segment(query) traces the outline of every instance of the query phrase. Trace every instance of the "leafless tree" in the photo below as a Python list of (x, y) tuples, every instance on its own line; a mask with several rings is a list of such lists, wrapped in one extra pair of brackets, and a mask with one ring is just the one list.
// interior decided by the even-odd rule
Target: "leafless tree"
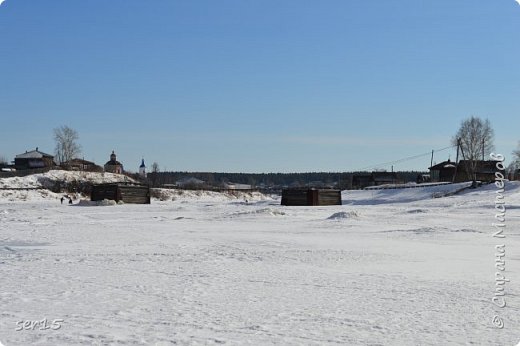
[(485, 160), (494, 148), (494, 131), (489, 120), (483, 120), (479, 117), (471, 116), (470, 118), (463, 121), (457, 133), (453, 138), (452, 141), (454, 145), (459, 144), (463, 156), (468, 164), (467, 171), (470, 179), (475, 179), (475, 174), (479, 159), (480, 160)]
[(515, 162), (520, 163), (520, 143), (519, 141), (517, 148), (517, 149), (512, 152), (513, 156), (513, 161), (517, 161)]
[(56, 146), (55, 148), (55, 152), (58, 163), (63, 163), (68, 161), (78, 156), (81, 152), (81, 147), (77, 142), (79, 138), (77, 131), (67, 126), (63, 126), (54, 129), (54, 138)]
[(160, 170), (159, 168), (159, 164), (157, 162), (153, 162), (151, 166), (151, 171), (148, 175), (148, 177), (150, 181), (152, 186), (155, 187), (158, 185), (158, 174)]
[(512, 152), (512, 159), (507, 169), (508, 174), (514, 178), (512, 179), (518, 179), (518, 172), (520, 168), (520, 143), (519, 141), (517, 148), (517, 149)]
[(1, 155), (0, 156), (0, 165), (4, 165), (8, 164), (8, 162), (5, 156)]

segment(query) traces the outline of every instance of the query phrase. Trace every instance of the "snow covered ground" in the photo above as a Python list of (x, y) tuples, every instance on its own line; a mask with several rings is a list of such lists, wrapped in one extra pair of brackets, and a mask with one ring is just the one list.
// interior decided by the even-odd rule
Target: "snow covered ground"
[(0, 178), (0, 200), (4, 200), (13, 201), (55, 198), (59, 198), (63, 195), (50, 192), (57, 184), (62, 185), (75, 183), (77, 184), (88, 183), (93, 184), (117, 182), (126, 182), (134, 180), (124, 175), (109, 173), (83, 172), (74, 171), (54, 170), (48, 172), (39, 174), (35, 174), (23, 177)]
[[(506, 196), (508, 204), (506, 238), (500, 241), (493, 236), (495, 185), (441, 198), (431, 198), (451, 192), (433, 187), (401, 190), (352, 191), (343, 193), (344, 205), (329, 207), (282, 207), (277, 199), (259, 195), (234, 197), (218, 194), (174, 193), (149, 205), (73, 206), (61, 205), (54, 195), (28, 195), (25, 201), (0, 196), (0, 265), (2, 278), (0, 294), (0, 341), (5, 345), (270, 345), (516, 345), (520, 340), (520, 236), (519, 226), (520, 184), (510, 182)], [(506, 276), (512, 281), (505, 286), (507, 306), (501, 310), (490, 303), (495, 291), (495, 244), (506, 243)], [(26, 328), (20, 331), (21, 321), (39, 321), (43, 319), (60, 329)], [(504, 329), (494, 328), (491, 321), (495, 313), (504, 319)]]

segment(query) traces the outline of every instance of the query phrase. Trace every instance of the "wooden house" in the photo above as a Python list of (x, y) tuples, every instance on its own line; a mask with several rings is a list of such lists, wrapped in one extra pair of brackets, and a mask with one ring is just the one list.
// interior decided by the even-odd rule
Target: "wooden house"
[(65, 162), (60, 165), (63, 168), (67, 170), (76, 171), (98, 172), (103, 172), (103, 168), (102, 167), (97, 165), (93, 162), (82, 159), (80, 159), (76, 158)]
[(150, 189), (148, 185), (133, 183), (125, 183), (121, 182), (119, 183), (110, 183), (93, 185), (91, 191), (91, 201), (100, 201), (105, 199), (112, 200), (117, 202), (121, 201), (125, 203), (140, 204), (150, 204)]
[(221, 185), (223, 189), (230, 190), (251, 190), (253, 189), (252, 185), (248, 184), (244, 184), (228, 182), (225, 182)]
[(376, 172), (354, 174), (352, 178), (352, 187), (356, 189), (362, 189), (366, 187), (400, 183), (401, 182), (396, 172), (374, 171)]
[(341, 205), (342, 203), (340, 190), (326, 189), (283, 189), (282, 194), (281, 205), (288, 206), (318, 206)]
[(457, 168), (457, 164), (455, 162), (451, 162), (448, 158), (448, 160), (435, 165), (429, 168), (432, 181), (441, 182), (454, 182), (454, 177), (456, 173)]
[(520, 169), (516, 168), (516, 169), (511, 170), (508, 175), (508, 179), (511, 180), (520, 180)]
[(17, 171), (18, 170), (39, 169), (48, 168), (55, 166), (54, 156), (40, 151), (37, 146), (36, 149), (31, 151), (26, 151), (25, 153), (21, 154), (15, 156), (14, 167)]
[(495, 173), (499, 172), (505, 176), (505, 170), (500, 170), (496, 167), (497, 161), (489, 160), (487, 161), (479, 160), (475, 162), (475, 169), (473, 174), (471, 174), (473, 161), (467, 160), (461, 160), (457, 163), (447, 160), (429, 168), (432, 176), (432, 181), (447, 182), (461, 182), (475, 180), (485, 182), (495, 182)]

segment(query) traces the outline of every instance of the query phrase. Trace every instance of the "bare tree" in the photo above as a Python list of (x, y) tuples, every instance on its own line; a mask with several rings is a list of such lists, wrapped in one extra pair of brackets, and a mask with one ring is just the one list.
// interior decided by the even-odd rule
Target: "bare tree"
[(67, 126), (63, 126), (54, 129), (54, 139), (56, 144), (55, 151), (56, 157), (59, 164), (63, 163), (68, 161), (74, 158), (81, 153), (81, 148), (77, 141), (79, 138), (77, 131)]
[(517, 161), (515, 162), (520, 163), (520, 143), (519, 141), (517, 148), (517, 149), (512, 152), (513, 156), (513, 161)]
[(151, 171), (148, 175), (148, 177), (150, 180), (152, 186), (155, 187), (157, 186), (158, 182), (158, 174), (160, 170), (159, 168), (159, 164), (157, 162), (153, 162), (151, 166)]
[(5, 156), (1, 155), (0, 156), (0, 165), (7, 165), (8, 163), (8, 162)]
[(508, 175), (512, 177), (512, 179), (518, 179), (518, 173), (520, 169), (520, 143), (519, 141), (517, 148), (517, 149), (512, 152), (513, 157), (508, 167), (507, 168)]
[(494, 132), (488, 119), (484, 120), (475, 116), (471, 116), (470, 118), (463, 121), (457, 133), (453, 138), (452, 141), (454, 145), (459, 145), (464, 158), (468, 164), (467, 170), (469, 179), (475, 179), (476, 168), (479, 160), (485, 160), (494, 148)]

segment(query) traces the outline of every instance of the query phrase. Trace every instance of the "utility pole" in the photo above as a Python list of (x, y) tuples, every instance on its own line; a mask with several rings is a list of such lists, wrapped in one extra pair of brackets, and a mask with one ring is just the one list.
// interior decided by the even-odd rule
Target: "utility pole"
[(485, 161), (485, 140), (483, 137), (482, 142), (482, 161)]
[(462, 150), (461, 145), (461, 139), (459, 138), (457, 138), (457, 151), (455, 165), (455, 169), (454, 174), (452, 179), (452, 183), (454, 183), (457, 175), (458, 166), (459, 156), (459, 147), (461, 151)]
[(454, 163), (458, 164), (459, 156), (460, 142), (460, 138), (458, 138), (457, 141), (457, 147), (456, 162)]

